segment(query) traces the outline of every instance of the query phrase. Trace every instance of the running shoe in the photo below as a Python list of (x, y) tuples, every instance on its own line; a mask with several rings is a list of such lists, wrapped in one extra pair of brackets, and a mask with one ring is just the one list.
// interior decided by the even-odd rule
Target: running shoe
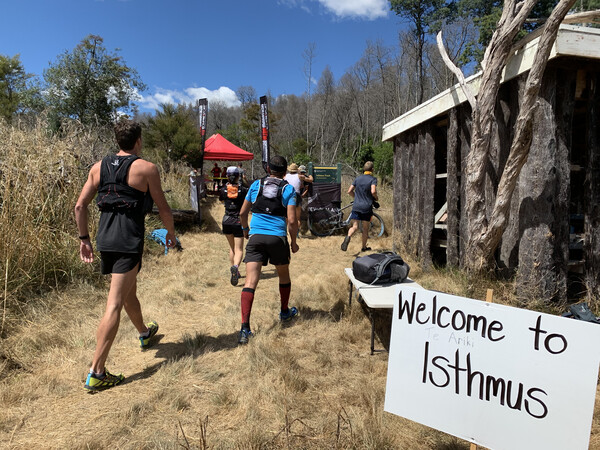
[(290, 307), (287, 312), (285, 312), (281, 311), (279, 315), (280, 321), (285, 322), (289, 321), (296, 317), (299, 313), (296, 307)]
[(369, 251), (372, 250), (371, 247), (363, 247), (361, 250), (361, 252)]
[(91, 373), (89, 373), (84, 386), (85, 389), (90, 392), (95, 392), (111, 388), (122, 382), (125, 378), (123, 374), (112, 375), (106, 368), (103, 376), (99, 377), (96, 376)]
[(233, 286), (236, 286), (238, 283), (238, 279), (239, 281), (240, 274), (236, 265), (230, 267), (231, 276), (230, 281)]
[(350, 241), (350, 237), (348, 236), (347, 235), (344, 239), (343, 243), (341, 245), (341, 249), (342, 251), (346, 251), (349, 243)]
[(241, 329), (239, 336), (238, 344), (243, 345), (248, 344), (250, 338), (254, 336), (250, 329)]
[(148, 348), (152, 345), (150, 341), (153, 336), (155, 336), (159, 328), (158, 324), (154, 321), (147, 323), (146, 325), (149, 331), (148, 336), (144, 337), (143, 336), (139, 336), (140, 344), (141, 349), (144, 350)]

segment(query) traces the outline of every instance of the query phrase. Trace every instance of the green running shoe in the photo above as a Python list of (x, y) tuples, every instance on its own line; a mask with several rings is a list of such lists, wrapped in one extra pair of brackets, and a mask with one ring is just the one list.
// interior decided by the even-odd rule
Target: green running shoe
[(122, 382), (125, 378), (123, 374), (112, 375), (109, 371), (105, 369), (105, 374), (101, 377), (97, 377), (91, 373), (89, 373), (85, 383), (84, 387), (87, 391), (92, 393), (111, 388)]
[(143, 337), (141, 336), (139, 337), (141, 349), (144, 350), (148, 348), (152, 345), (150, 341), (153, 336), (155, 336), (159, 328), (158, 324), (154, 321), (147, 323), (146, 325), (149, 331), (149, 333), (147, 337)]

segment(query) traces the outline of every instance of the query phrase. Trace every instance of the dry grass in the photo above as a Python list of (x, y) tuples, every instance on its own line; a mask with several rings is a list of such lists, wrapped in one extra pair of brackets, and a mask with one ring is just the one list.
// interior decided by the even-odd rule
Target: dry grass
[[(185, 251), (163, 255), (159, 247), (149, 243), (137, 286), (146, 320), (156, 319), (160, 324), (157, 344), (145, 353), (138, 350), (135, 330), (125, 315), (107, 363), (110, 370), (121, 371), (128, 377), (122, 386), (96, 395), (85, 394), (82, 387), (95, 345), (95, 329), (103, 310), (107, 292), (105, 283), (88, 282), (98, 278), (93, 266), (82, 273), (86, 279), (36, 297), (35, 306), (24, 311), (8, 338), (0, 341), (0, 448), (68, 448), (173, 449), (177, 448), (246, 449), (294, 448), (425, 449), (468, 449), (468, 443), (432, 429), (383, 412), (388, 353), (369, 354), (370, 324), (359, 304), (347, 305), (348, 286), (343, 271), (358, 254), (360, 239), (353, 239), (346, 254), (338, 250), (342, 237), (315, 238), (304, 233), (291, 263), (292, 285), (291, 304), (299, 307), (300, 319), (284, 328), (278, 322), (278, 282), (273, 266), (266, 267), (257, 291), (251, 320), (256, 336), (247, 347), (238, 348), (240, 286), (229, 285), (227, 244), (219, 229), (222, 207), (214, 201), (205, 202), (205, 222), (201, 229), (179, 236)], [(459, 272), (449, 270), (424, 272), (416, 261), (409, 260), (411, 276), (425, 287), (483, 299), (486, 287), (493, 287), (498, 302), (511, 303), (511, 285), (468, 279)], [(178, 199), (187, 196), (187, 178), (168, 177), (165, 185)], [(391, 227), (391, 193), (381, 189), (381, 211), (387, 226)], [(392, 249), (392, 235), (369, 242), (375, 251)], [(70, 229), (58, 244), (76, 254), (77, 244)], [(590, 448), (600, 448), (600, 423), (594, 419)], [(72, 214), (72, 196), (78, 185), (62, 200)], [(2, 255), (20, 253), (1, 245)], [(39, 150), (58, 144), (44, 141)], [(40, 231), (49, 225), (39, 224)]]
[[(292, 303), (300, 308), (301, 318), (288, 328), (278, 324), (278, 287), (274, 267), (267, 267), (258, 289), (251, 319), (256, 336), (247, 347), (237, 348), (240, 286), (234, 287), (228, 283), (227, 244), (215, 227), (223, 207), (207, 203), (214, 221), (208, 221), (204, 232), (181, 235), (184, 252), (162, 256), (159, 248), (149, 248), (139, 280), (139, 294), (147, 320), (156, 318), (161, 326), (159, 343), (146, 353), (137, 351), (135, 331), (125, 316), (109, 358), (108, 368), (125, 372), (128, 382), (117, 388), (94, 396), (83, 393), (82, 385), (94, 347), (94, 331), (103, 309), (106, 291), (92, 285), (77, 287), (67, 292), (48, 294), (44, 301), (56, 306), (25, 325), (4, 341), (18, 365), (0, 383), (0, 446), (25, 449), (41, 442), (48, 448), (205, 448), (417, 448), (467, 448), (467, 443), (383, 412), (387, 359), (387, 354), (369, 355), (369, 323), (356, 301), (350, 309), (347, 303), (347, 281), (342, 273), (356, 255), (360, 243), (352, 241), (348, 253), (339, 252), (340, 237), (314, 238), (305, 235), (299, 241), (301, 249), (292, 260)], [(374, 249), (388, 249), (389, 238), (373, 241)]]
[(81, 276), (90, 277), (90, 271), (78, 264), (78, 254), (74, 251), (77, 238), (74, 232), (73, 205), (86, 175), (86, 157), (79, 151), (84, 148), (88, 149), (87, 156), (94, 139), (80, 129), (71, 130), (61, 137), (48, 135), (41, 122), (37, 129), (23, 130), (0, 123), (0, 234), (4, 237), (0, 242), (0, 273), (2, 277), (2, 287), (0, 295), (2, 302), (2, 321), (0, 336), (17, 319), (15, 313), (22, 313), (24, 308), (28, 307), (26, 299), (33, 294), (38, 294), (49, 287), (57, 287)]

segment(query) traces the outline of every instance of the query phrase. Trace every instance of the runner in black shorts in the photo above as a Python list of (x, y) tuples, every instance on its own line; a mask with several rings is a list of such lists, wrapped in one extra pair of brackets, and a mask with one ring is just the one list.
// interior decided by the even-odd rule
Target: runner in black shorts
[(289, 245), (286, 237), (281, 236), (261, 235), (252, 235), (249, 239), (246, 248), (246, 256), (243, 262), (261, 262), (264, 267), (270, 263), (276, 266), (289, 264), (291, 255)]
[(358, 230), (359, 222), (362, 223), (362, 245), (361, 252), (372, 250), (367, 244), (368, 240), (368, 234), (370, 223), (373, 213), (373, 206), (378, 207), (377, 180), (372, 174), (373, 168), (373, 162), (367, 161), (363, 166), (364, 173), (355, 179), (348, 190), (348, 194), (354, 198), (351, 215), (350, 214), (351, 224), (348, 233), (341, 245), (341, 250), (346, 251), (350, 242), (352, 235)]
[(141, 271), (142, 261), (142, 253), (131, 253), (109, 252), (101, 252), (101, 273), (105, 275), (115, 273), (121, 274), (129, 272), (137, 266), (137, 272)]
[[(246, 345), (253, 334), (250, 328), (250, 316), (256, 288), (260, 279), (262, 266), (270, 263), (275, 265), (279, 279), (280, 307), (279, 319), (283, 322), (290, 321), (299, 314), (297, 308), (288, 306), (291, 289), (291, 281), (289, 271), (290, 251), (296, 253), (299, 249), (296, 240), (298, 229), (298, 223), (296, 219), (296, 194), (294, 188), (282, 178), (286, 174), (287, 161), (282, 156), (274, 156), (268, 163), (269, 176), (256, 181), (252, 184), (244, 201), (240, 214), (242, 228), (246, 237), (250, 236), (246, 249), (246, 279), (241, 295), (241, 309), (242, 323), (238, 343)], [(248, 228), (249, 211), (252, 211), (252, 220)], [(289, 245), (287, 237), (289, 232), (291, 242)]]
[(240, 222), (240, 210), (243, 204), (248, 189), (239, 182), (239, 169), (235, 166), (231, 166), (226, 169), (226, 173), (228, 181), (220, 190), (219, 196), (220, 200), (224, 202), (225, 208), (225, 212), (222, 223), (223, 234), (226, 236), (229, 246), (230, 274), (230, 281), (232, 285), (236, 286), (240, 277), (239, 266), (242, 260), (244, 234)]
[(144, 242), (144, 217), (152, 208), (152, 200), (157, 205), (160, 217), (167, 231), (166, 246), (173, 247), (176, 242), (172, 213), (163, 193), (157, 166), (139, 157), (142, 147), (142, 129), (139, 123), (122, 118), (115, 126), (115, 135), (120, 151), (115, 155), (108, 156), (93, 166), (75, 206), (75, 215), (80, 241), (80, 258), (84, 263), (94, 262), (94, 254), (88, 231), (88, 206), (97, 192), (96, 203), (101, 212), (96, 237), (97, 250), (101, 253), (101, 269), (103, 274), (112, 274), (106, 307), (96, 333), (96, 346), (91, 367), (84, 386), (87, 391), (94, 392), (114, 387), (126, 378), (121, 374), (111, 374), (104, 366), (119, 327), (121, 311), (123, 307), (139, 334), (139, 344), (142, 349), (148, 348), (158, 330), (157, 322), (144, 322), (140, 304), (137, 294), (137, 274), (140, 269)]

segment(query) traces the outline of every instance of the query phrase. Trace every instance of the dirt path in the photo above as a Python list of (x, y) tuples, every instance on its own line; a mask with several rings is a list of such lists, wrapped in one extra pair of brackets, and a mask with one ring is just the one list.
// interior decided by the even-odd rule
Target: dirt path
[[(360, 239), (354, 238), (346, 254), (338, 249), (343, 236), (320, 238), (304, 235), (299, 241), (300, 249), (291, 262), (292, 292), (290, 304), (300, 309), (300, 318), (289, 328), (278, 324), (278, 280), (273, 266), (265, 268), (256, 294), (251, 321), (256, 336), (247, 347), (238, 348), (239, 299), (244, 277), (236, 287), (230, 285), (226, 241), (209, 219), (205, 231), (181, 236), (184, 251), (163, 256), (158, 249), (144, 259), (138, 290), (146, 320), (159, 321), (158, 343), (144, 353), (137, 348), (136, 332), (125, 315), (107, 363), (109, 370), (125, 373), (126, 381), (114, 389), (93, 395), (84, 393), (83, 382), (93, 353), (95, 328), (104, 306), (106, 290), (83, 286), (47, 300), (56, 304), (49, 314), (41, 310), (39, 318), (9, 340), (14, 355), (26, 369), (0, 383), (0, 448), (168, 448), (209, 446), (213, 448), (265, 448), (297, 445), (302, 448), (361, 446), (371, 447), (408, 445), (412, 448), (429, 448), (428, 438), (440, 442), (456, 440), (413, 424), (405, 424), (399, 431), (397, 418), (382, 413), (388, 355), (369, 356), (369, 323), (359, 305), (347, 306), (347, 282), (342, 269), (350, 266), (360, 247)], [(389, 237), (372, 242), (374, 250), (389, 248)], [(221, 212), (216, 205), (212, 211), (217, 218)]]

